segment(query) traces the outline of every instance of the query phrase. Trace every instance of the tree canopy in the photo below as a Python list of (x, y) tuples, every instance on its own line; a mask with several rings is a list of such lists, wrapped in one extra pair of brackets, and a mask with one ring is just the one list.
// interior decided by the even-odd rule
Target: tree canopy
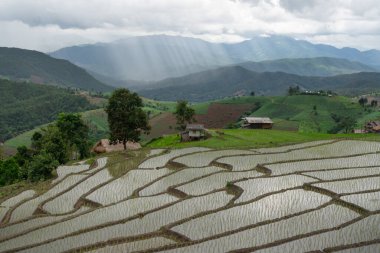
[(142, 100), (137, 93), (130, 92), (128, 89), (116, 89), (112, 94), (109, 100), (109, 102), (106, 108), (106, 111), (108, 115), (108, 121), (110, 132), (110, 143), (115, 144), (121, 142), (124, 146), (125, 150), (127, 141), (131, 141), (136, 142), (140, 140), (141, 133), (148, 133), (150, 129), (148, 118), (147, 114), (142, 110), (143, 104)]
[(191, 123), (195, 121), (194, 117), (195, 111), (194, 109), (188, 106), (188, 102), (183, 100), (179, 100), (181, 101), (177, 101), (177, 104), (175, 114), (177, 121), (177, 126), (179, 130), (185, 130), (186, 126), (187, 123)]
[(56, 125), (61, 133), (63, 137), (66, 141), (71, 152), (79, 151), (80, 158), (83, 158), (89, 155), (89, 149), (90, 145), (89, 140), (89, 128), (83, 121), (80, 114), (68, 113), (60, 113), (57, 120)]

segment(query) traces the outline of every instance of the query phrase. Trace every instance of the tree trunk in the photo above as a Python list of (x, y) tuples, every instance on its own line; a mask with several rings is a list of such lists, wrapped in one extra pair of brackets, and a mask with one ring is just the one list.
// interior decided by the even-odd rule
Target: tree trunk
[(123, 143), (124, 150), (126, 150), (126, 144), (127, 142), (124, 138)]

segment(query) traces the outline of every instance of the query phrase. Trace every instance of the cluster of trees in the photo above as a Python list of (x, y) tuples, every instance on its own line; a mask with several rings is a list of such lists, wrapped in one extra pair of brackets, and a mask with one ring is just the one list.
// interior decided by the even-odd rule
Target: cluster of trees
[(337, 133), (342, 131), (345, 133), (350, 133), (354, 128), (357, 123), (355, 119), (351, 116), (343, 116), (332, 113), (330, 116), (334, 121), (337, 124), (331, 129), (330, 129), (329, 133)]
[[(359, 104), (363, 107), (365, 107), (368, 103), (368, 99), (365, 97), (361, 97), (358, 102), (359, 102)], [(372, 100), (370, 104), (371, 107), (377, 107), (378, 105), (378, 101), (376, 100)]]
[(10, 184), (20, 180), (28, 180), (32, 182), (49, 179), (52, 175), (52, 172), (58, 165), (63, 164), (72, 159), (81, 159), (88, 156), (90, 144), (88, 135), (89, 130), (79, 114), (67, 113), (61, 113), (55, 123), (50, 125), (35, 133), (32, 137), (32, 144), (30, 148), (24, 146), (18, 147), (16, 155), (0, 162), (0, 185)]

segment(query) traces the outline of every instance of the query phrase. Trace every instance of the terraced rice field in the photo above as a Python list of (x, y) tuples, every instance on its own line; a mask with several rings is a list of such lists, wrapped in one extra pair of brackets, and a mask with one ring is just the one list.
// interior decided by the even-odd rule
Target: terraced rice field
[(126, 170), (124, 175), (114, 179), (108, 170), (106, 158), (100, 158), (93, 167), (83, 164), (59, 167), (57, 177), (48, 191), (39, 195), (32, 191), (26, 191), (16, 196), (12, 196), (0, 204), (0, 252), (99, 252), (103, 253), (110, 252), (261, 252), (359, 252), (380, 253), (380, 143), (357, 141), (320, 141), (284, 147), (246, 150), (213, 150), (205, 148), (193, 148), (151, 151), (140, 165)]

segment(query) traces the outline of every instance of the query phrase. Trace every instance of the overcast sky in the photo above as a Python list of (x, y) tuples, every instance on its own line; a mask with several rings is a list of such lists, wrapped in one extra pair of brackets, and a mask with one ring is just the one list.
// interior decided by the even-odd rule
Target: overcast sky
[(285, 35), (314, 42), (329, 44), (339, 47), (349, 46), (361, 49), (380, 48), (380, 5), (379, 0), (0, 0), (0, 46), (16, 47), (39, 50), (47, 52), (67, 46), (86, 43), (107, 42), (129, 36), (159, 34), (180, 35), (201, 38), (208, 41), (217, 42), (236, 42), (251, 38), (258, 35), (271, 34)]

